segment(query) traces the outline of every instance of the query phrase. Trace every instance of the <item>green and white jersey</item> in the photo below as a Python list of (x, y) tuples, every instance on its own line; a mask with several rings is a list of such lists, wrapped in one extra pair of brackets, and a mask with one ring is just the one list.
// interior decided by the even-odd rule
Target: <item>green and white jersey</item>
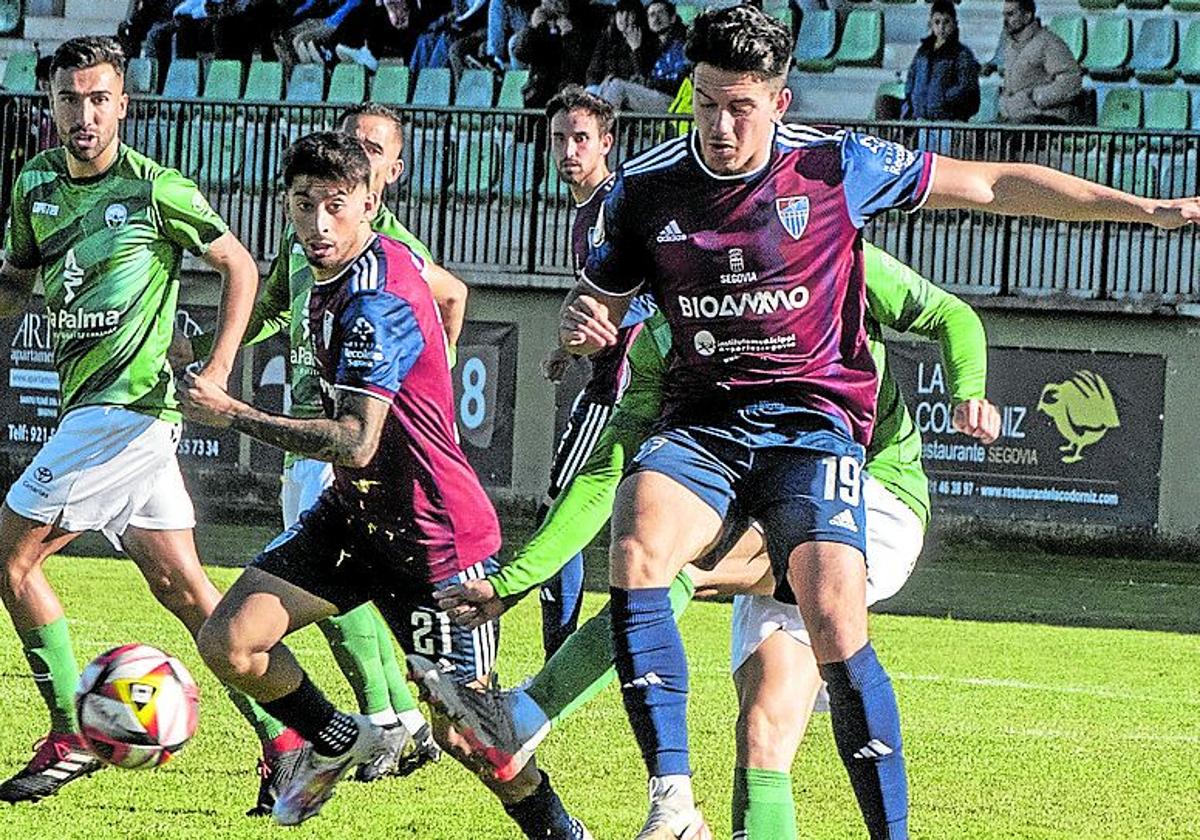
[(181, 419), (166, 354), (173, 333), (178, 293), (178, 276), (183, 250), (199, 254), (228, 229), (191, 180), (123, 145), (113, 165), (103, 175), (75, 180), (68, 173), (65, 149), (55, 148), (39, 154), (25, 164), (16, 180), (5, 246), (8, 261), (17, 268), (40, 268), (51, 329), (60, 388), (60, 416), (82, 405), (117, 405), (175, 423)]

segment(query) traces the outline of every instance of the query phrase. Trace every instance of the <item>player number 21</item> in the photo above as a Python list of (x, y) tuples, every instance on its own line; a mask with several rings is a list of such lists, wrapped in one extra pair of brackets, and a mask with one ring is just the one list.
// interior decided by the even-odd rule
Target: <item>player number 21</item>
[(861, 466), (855, 458), (848, 456), (825, 456), (821, 461), (824, 471), (824, 482), (823, 499), (830, 502), (836, 498), (848, 505), (855, 506), (859, 503)]
[(416, 610), (411, 613), (412, 632), (412, 645), (415, 653), (434, 656), (448, 654), (451, 650), (451, 631), (449, 617), (443, 613), (424, 610)]

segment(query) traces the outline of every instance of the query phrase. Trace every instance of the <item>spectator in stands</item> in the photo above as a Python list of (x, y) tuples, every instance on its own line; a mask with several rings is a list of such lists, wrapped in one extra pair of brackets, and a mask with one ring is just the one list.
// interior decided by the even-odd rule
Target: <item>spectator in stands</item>
[(648, 113), (667, 111), (691, 67), (684, 53), (687, 28), (679, 18), (671, 0), (653, 0), (642, 13), (640, 0), (620, 0), (612, 23), (604, 32), (593, 56), (588, 76), (591, 89), (620, 109)]
[(1005, 0), (1003, 7), (1003, 33), (994, 59), (984, 68), (986, 72), (994, 71), (998, 65), (1004, 67), (1004, 83), (1000, 91), (999, 105), (1001, 121), (1019, 124), (1068, 124), (1078, 121), (1077, 104), (1082, 91), (1082, 71), (1065, 42), (1056, 34), (1042, 26), (1036, 15), (1035, 0)]
[(971, 50), (960, 42), (955, 5), (951, 0), (934, 0), (930, 7), (929, 25), (931, 34), (923, 40), (909, 68), (901, 117), (908, 119), (947, 121), (966, 121), (978, 111), (980, 103), (979, 78), (980, 66)]
[(490, 0), (488, 11), (487, 32), (484, 54), (489, 63), (499, 70), (522, 69), (520, 62), (513, 59), (511, 45), (516, 34), (527, 27), (532, 14), (539, 4), (538, 0)]
[(529, 68), (529, 79), (522, 92), (526, 107), (542, 108), (561, 86), (570, 83), (582, 83), (585, 79), (596, 39), (596, 32), (587, 25), (588, 18), (568, 0), (541, 0), (540, 5), (532, 11), (528, 25), (516, 35), (511, 44), (513, 57)]
[(137, 0), (132, 4), (128, 18), (118, 27), (117, 37), (129, 56), (142, 55), (143, 49), (158, 61), (160, 72), (164, 77), (173, 58), (195, 58), (205, 44), (206, 25), (195, 18), (193, 12), (194, 0)]
[(338, 31), (352, 14), (365, 2), (374, 0), (302, 0), (297, 4), (292, 4), (292, 9), (273, 36), (276, 51), (284, 67), (285, 76), (289, 76), (293, 67), (299, 63), (325, 63), (333, 58)]
[(445, 13), (431, 20), (416, 42), (409, 65), (417, 72), (425, 68), (451, 68), (456, 79), (460, 75), (464, 66), (479, 49), (485, 38), (486, 16), (483, 12), (487, 2), (461, 0), (453, 0)]

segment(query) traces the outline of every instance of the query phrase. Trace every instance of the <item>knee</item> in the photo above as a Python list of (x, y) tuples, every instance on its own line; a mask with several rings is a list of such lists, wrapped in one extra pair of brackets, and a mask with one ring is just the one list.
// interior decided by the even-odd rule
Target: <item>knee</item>
[(254, 675), (253, 650), (247, 645), (239, 643), (227, 622), (217, 617), (212, 617), (204, 622), (197, 636), (196, 642), (201, 657), (209, 669), (222, 681), (235, 681), (241, 677)]
[(741, 766), (763, 769), (788, 771), (792, 763), (798, 725), (795, 714), (759, 704), (754, 704), (741, 710), (737, 723), (737, 752)]
[(658, 585), (664, 565), (663, 558), (645, 541), (637, 535), (624, 535), (613, 540), (611, 551), (611, 567), (613, 584), (620, 587), (637, 588)]

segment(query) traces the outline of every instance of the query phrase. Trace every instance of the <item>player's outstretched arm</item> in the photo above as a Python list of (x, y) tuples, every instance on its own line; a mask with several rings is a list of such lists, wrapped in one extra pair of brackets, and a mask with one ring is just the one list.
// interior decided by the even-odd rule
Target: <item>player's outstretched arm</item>
[(929, 195), (924, 205), (925, 209), (969, 209), (1008, 215), (1038, 216), (1063, 221), (1102, 221), (1146, 223), (1170, 229), (1200, 221), (1200, 198), (1170, 199), (1143, 198), (1040, 165), (1017, 163), (974, 162), (939, 156), (934, 169)]
[(432, 262), (426, 262), (425, 275), (435, 302), (439, 311), (450, 348), (456, 347), (464, 325), (468, 292), (468, 287), (463, 281), (441, 266)]
[(5, 260), (0, 267), (0, 318), (10, 318), (22, 314), (26, 309), (38, 272), (37, 268), (20, 268)]
[(210, 244), (203, 256), (204, 261), (222, 275), (223, 281), (217, 328), (213, 342), (212, 352), (201, 374), (224, 388), (247, 326), (254, 304), (258, 286), (258, 270), (255, 261), (233, 233), (227, 231)]
[(289, 452), (347, 467), (362, 468), (374, 458), (389, 409), (390, 402), (361, 392), (338, 390), (334, 418), (294, 418), (263, 411), (232, 397), (208, 378), (190, 372), (185, 375), (180, 397), (185, 415), (191, 420), (220, 428), (231, 427), (255, 439)]
[(560, 311), (560, 344), (566, 351), (575, 355), (589, 355), (617, 343), (618, 331), (632, 300), (632, 295), (616, 296), (605, 294), (584, 281), (580, 281), (568, 294)]

